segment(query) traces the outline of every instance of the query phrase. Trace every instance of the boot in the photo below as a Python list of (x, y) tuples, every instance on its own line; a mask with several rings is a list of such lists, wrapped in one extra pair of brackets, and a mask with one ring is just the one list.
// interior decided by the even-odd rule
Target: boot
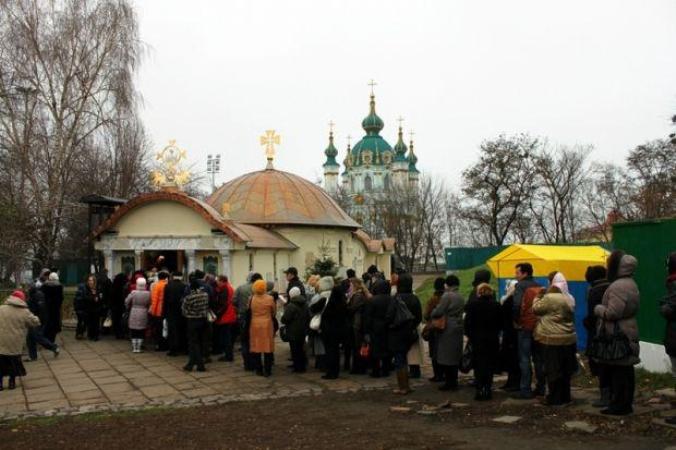
[(14, 376), (10, 376), (9, 379), (8, 387), (10, 390), (14, 390), (16, 387), (15, 377)]
[(3, 391), (4, 390), (3, 383), (3, 378), (4, 377), (0, 376), (0, 391)]
[(143, 351), (143, 345), (144, 339), (138, 339), (137, 342), (137, 353), (142, 353)]
[(396, 373), (398, 388), (393, 391), (393, 393), (403, 395), (408, 395), (411, 391), (409, 384), (409, 376), (407, 368), (397, 369)]
[(484, 400), (491, 400), (492, 398), (492, 391), (491, 386), (485, 386), (484, 389)]
[(130, 341), (131, 345), (131, 349), (132, 353), (136, 353), (136, 339), (131, 339)]
[(409, 368), (409, 377), (413, 379), (417, 379), (421, 378), (421, 369), (419, 365), (410, 365)]
[(598, 408), (604, 408), (609, 406), (610, 402), (611, 391), (610, 388), (601, 388), (600, 391), (600, 399), (597, 400), (592, 403), (592, 406)]

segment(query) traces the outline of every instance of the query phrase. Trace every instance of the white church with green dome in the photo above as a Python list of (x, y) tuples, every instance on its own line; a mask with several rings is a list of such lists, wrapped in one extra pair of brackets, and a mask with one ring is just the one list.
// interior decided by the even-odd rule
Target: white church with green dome
[(343, 170), (340, 174), (341, 166), (337, 161), (338, 151), (334, 145), (333, 131), (329, 135), (329, 143), (324, 152), (327, 158), (324, 164), (324, 187), (331, 194), (338, 197), (340, 193), (350, 199), (346, 211), (358, 222), (364, 224), (369, 221), (370, 206), (394, 187), (415, 187), (419, 179), (419, 172), (416, 166), (417, 158), (414, 152), (414, 144), (412, 138), (407, 147), (403, 137), (403, 130), (400, 123), (397, 143), (392, 147), (380, 134), (384, 126), (383, 120), (376, 114), (375, 95), (371, 92), (369, 113), (363, 120), (361, 125), (366, 134), (352, 148), (348, 142), (346, 155), (343, 161)]

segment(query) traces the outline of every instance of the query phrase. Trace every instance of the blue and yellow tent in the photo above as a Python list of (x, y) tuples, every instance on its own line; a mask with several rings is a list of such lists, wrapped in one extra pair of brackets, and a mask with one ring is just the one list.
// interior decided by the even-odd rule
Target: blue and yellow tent
[(608, 251), (599, 246), (568, 246), (546, 245), (528, 245), (516, 244), (510, 246), (488, 260), (487, 264), (497, 278), (500, 295), (504, 294), (507, 282), (514, 278), (515, 265), (521, 262), (527, 262), (533, 265), (535, 280), (543, 286), (547, 286), (548, 282), (547, 276), (550, 272), (557, 271), (561, 272), (567, 280), (570, 292), (576, 300), (575, 317), (575, 323), (578, 336), (578, 348), (586, 348), (586, 331), (583, 326), (582, 322), (587, 312), (586, 296), (588, 284), (585, 280), (585, 273), (588, 266), (595, 265), (605, 265)]

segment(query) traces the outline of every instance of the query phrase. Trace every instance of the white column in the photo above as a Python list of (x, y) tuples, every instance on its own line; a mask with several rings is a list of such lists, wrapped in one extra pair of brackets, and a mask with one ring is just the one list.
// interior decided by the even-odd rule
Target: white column
[(189, 250), (185, 250), (185, 254), (187, 259), (187, 272), (190, 273), (195, 271), (196, 269), (196, 261), (195, 252), (194, 248)]
[(142, 250), (134, 250), (135, 259), (134, 264), (135, 267), (134, 270), (141, 270), (142, 268), (142, 263), (141, 258), (142, 254)]
[(230, 268), (230, 250), (219, 250), (220, 260), (220, 273), (230, 278), (231, 277)]
[(107, 249), (103, 251), (103, 252), (105, 260), (104, 264), (106, 269), (108, 270), (108, 277), (111, 278), (115, 275), (114, 272), (114, 257), (113, 250), (109, 249)]

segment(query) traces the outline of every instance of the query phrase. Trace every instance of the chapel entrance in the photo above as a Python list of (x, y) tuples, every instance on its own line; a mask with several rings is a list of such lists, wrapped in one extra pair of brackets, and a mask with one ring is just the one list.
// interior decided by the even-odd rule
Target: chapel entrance
[(179, 271), (184, 271), (185, 267), (185, 252), (181, 250), (180, 251), (172, 250), (145, 250), (142, 254), (142, 266), (145, 271), (149, 271), (153, 268), (160, 270), (164, 268), (168, 269), (170, 272)]

